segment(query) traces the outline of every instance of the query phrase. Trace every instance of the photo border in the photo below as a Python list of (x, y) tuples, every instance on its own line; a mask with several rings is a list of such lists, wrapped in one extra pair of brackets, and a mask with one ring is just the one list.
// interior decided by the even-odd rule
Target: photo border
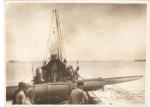
[[(1, 84), (0, 82), (0, 87), (3, 87), (0, 95), (0, 102), (1, 106), (5, 105), (7, 107), (20, 107), (20, 105), (9, 105), (11, 106), (6, 105), (6, 99), (5, 101), (6, 93), (6, 59), (5, 52), (6, 54), (6, 40), (5, 17), (5, 4), (10, 3), (96, 3), (121, 4), (146, 4), (147, 6), (147, 25), (146, 42), (146, 68), (145, 79), (146, 77), (145, 86), (145, 106), (148, 107), (150, 106), (150, 84), (150, 78), (149, 80), (150, 72), (150, 2), (147, 0), (30, 0), (8, 0), (0, 2), (1, 6), (0, 4), (1, 22), (0, 23), (2, 23), (0, 27), (0, 46), (1, 50), (0, 59), (3, 59), (0, 61), (1, 69), (0, 76)], [(83, 106), (90, 107), (91, 105), (22, 105), (22, 107), (27, 107), (25, 106), (31, 107), (36, 106), (45, 107), (55, 107), (59, 106), (66, 107), (74, 107)], [(105, 107), (107, 106), (103, 105), (92, 105), (94, 107), (99, 107), (97, 106)], [(108, 105), (108, 107), (113, 107), (113, 105)]]

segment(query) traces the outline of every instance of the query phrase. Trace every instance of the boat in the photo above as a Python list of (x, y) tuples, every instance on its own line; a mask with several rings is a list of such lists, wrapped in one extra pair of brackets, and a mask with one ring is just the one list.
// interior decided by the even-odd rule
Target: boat
[[(35, 104), (60, 104), (60, 103), (69, 99), (69, 97), (68, 97), (73, 89), (75, 88), (78, 81), (81, 81), (77, 78), (76, 80), (54, 81), (50, 81), (41, 83), (33, 83), (33, 84), (28, 86), (28, 92), (31, 92), (34, 100)], [(102, 89), (104, 86), (109, 85), (121, 83), (127, 82), (135, 80), (140, 79), (144, 76), (141, 75), (137, 75), (139, 76), (130, 76), (118, 77), (108, 78), (104, 78), (98, 77), (100, 78), (82, 79), (82, 80), (84, 83), (84, 89), (87, 93), (90, 91), (94, 91), (100, 89)], [(52, 12), (53, 14), (52, 21), (53, 19), (55, 23), (52, 29), (54, 29), (51, 31), (53, 35), (57, 36), (56, 43), (57, 44), (55, 48), (51, 49), (53, 50), (48, 52), (51, 54), (57, 54), (59, 60), (62, 61), (63, 61), (64, 57), (62, 48), (63, 48), (62, 38), (60, 28), (60, 24), (59, 19), (58, 10), (53, 10)], [(8, 86), (10, 87), (6, 87), (6, 100), (13, 100), (13, 95), (18, 88), (18, 86)], [(53, 46), (53, 44), (50, 45)], [(46, 62), (45, 64), (47, 64)]]

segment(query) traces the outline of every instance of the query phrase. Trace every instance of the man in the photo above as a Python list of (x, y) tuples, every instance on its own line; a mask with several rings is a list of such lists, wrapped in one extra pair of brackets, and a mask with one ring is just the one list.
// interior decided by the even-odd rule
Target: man
[(77, 67), (73, 73), (73, 77), (71, 78), (75, 81), (76, 80), (78, 80), (79, 76), (80, 76), (78, 72), (79, 71), (79, 67)]
[(67, 60), (65, 59), (64, 58), (63, 63), (67, 69)]
[(77, 82), (77, 87), (76, 88), (72, 90), (70, 98), (70, 104), (88, 104), (88, 97), (85, 91), (83, 90), (84, 86), (84, 82), (80, 81)]
[(41, 68), (43, 72), (42, 71), (42, 76), (44, 80), (44, 82), (49, 82), (49, 80), (50, 82), (49, 77), (47, 73), (49, 73), (47, 71), (47, 67), (46, 66), (42, 66)]
[(52, 54), (51, 57), (51, 61), (48, 61), (50, 62), (46, 65), (47, 69), (47, 73), (49, 77), (51, 82), (55, 82), (59, 80), (57, 79), (64, 77), (64, 73), (66, 69), (65, 64), (62, 63), (58, 58), (56, 54)]
[(47, 66), (47, 73), (50, 81), (52, 82), (56, 82), (57, 74), (58, 68), (58, 64), (56, 63), (58, 63), (57, 59), (57, 55), (56, 54), (52, 54), (51, 57), (51, 59), (46, 66)]
[(79, 74), (78, 75), (79, 67), (78, 67), (74, 70), (73, 66), (69, 65), (66, 69), (66, 71), (64, 77), (68, 79), (68, 80), (72, 80), (73, 81), (78, 80)]
[(65, 64), (65, 69), (63, 73), (64, 77), (68, 80), (72, 80), (73, 75), (74, 71), (73, 66), (69, 65), (68, 67), (67, 64), (67, 60), (65, 58), (63, 61), (64, 66)]
[(66, 68), (66, 72), (64, 73), (64, 77), (67, 78), (72, 79), (74, 71), (72, 66), (70, 65)]
[(13, 104), (31, 104), (31, 103), (26, 96), (26, 92), (27, 88), (28, 88), (26, 84), (22, 82), (20, 82), (18, 88), (18, 90), (14, 93), (13, 100)]
[(41, 68), (37, 68), (36, 71), (36, 77), (35, 75), (33, 82), (34, 80), (34, 84), (39, 84), (44, 82), (43, 76), (43, 72)]

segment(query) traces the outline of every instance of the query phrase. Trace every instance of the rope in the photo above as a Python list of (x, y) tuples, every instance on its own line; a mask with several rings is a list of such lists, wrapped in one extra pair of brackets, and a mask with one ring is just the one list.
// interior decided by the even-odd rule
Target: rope
[(53, 17), (54, 13), (54, 11), (52, 11), (52, 15), (51, 22), (50, 26), (51, 24), (50, 29), (50, 35), (48, 37), (47, 44), (45, 45), (47, 45), (44, 58), (46, 61), (47, 57), (47, 53), (46, 55), (48, 49), (48, 45), (50, 38), (52, 30), (52, 26), (53, 28), (52, 24), (54, 15)]
[(60, 60), (62, 60), (62, 56), (61, 43), (60, 35), (59, 22), (57, 10), (54, 10), (56, 19), (56, 24), (58, 36), (58, 45), (59, 49), (58, 47), (60, 55), (58, 56), (60, 56)]
[(64, 55), (61, 57), (66, 57), (65, 54), (65, 50), (63, 44), (62, 31), (61, 33), (60, 21), (58, 20), (60, 20), (59, 16), (58, 11), (56, 11), (57, 17), (58, 26), (58, 30), (60, 35), (59, 35), (61, 42), (60, 41), (62, 51), (61, 49), (61, 52), (63, 53), (60, 53)]

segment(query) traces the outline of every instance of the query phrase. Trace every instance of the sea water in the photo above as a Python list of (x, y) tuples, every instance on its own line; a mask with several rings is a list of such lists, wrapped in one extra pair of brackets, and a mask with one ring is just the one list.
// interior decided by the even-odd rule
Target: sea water
[[(126, 76), (132, 76), (143, 75), (143, 78), (138, 80), (122, 83), (114, 85), (109, 85), (104, 87), (104, 90), (100, 90), (102, 89), (93, 92), (93, 95), (98, 97), (102, 99), (104, 103), (105, 102), (108, 102), (106, 103), (110, 105), (112, 104), (125, 105), (129, 104), (134, 105), (139, 105), (142, 107), (144, 107), (144, 103), (145, 85), (145, 62), (125, 61), (78, 61), (78, 65), (76, 61), (70, 61), (69, 63), (68, 61), (68, 66), (71, 65), (75, 68), (74, 69), (78, 66), (80, 67), (79, 73), (81, 77), (85, 79), (88, 78), (94, 78), (98, 77), (105, 78), (117, 77)], [(18, 82), (21, 82), (32, 83), (33, 77), (35, 74), (35, 70), (43, 64), (42, 62), (38, 62), (34, 61), (35, 62), (10, 62), (6, 63), (6, 86), (9, 86), (18, 85)]]

